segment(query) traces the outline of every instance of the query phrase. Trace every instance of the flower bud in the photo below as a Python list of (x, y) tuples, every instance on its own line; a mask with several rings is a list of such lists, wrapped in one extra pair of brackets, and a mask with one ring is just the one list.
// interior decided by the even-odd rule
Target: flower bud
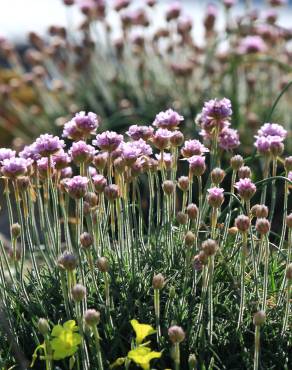
[(242, 179), (246, 178), (250, 178), (251, 176), (251, 171), (250, 167), (246, 166), (241, 166), (238, 170), (238, 177)]
[(21, 232), (21, 226), (17, 223), (15, 223), (11, 225), (11, 233), (13, 238), (16, 239), (20, 236)]
[(91, 211), (91, 208), (88, 202), (84, 201), (83, 204), (83, 211), (85, 216), (89, 215)]
[(292, 263), (290, 263), (287, 267), (286, 272), (286, 276), (287, 280), (290, 280), (288, 281), (292, 280)]
[(93, 165), (94, 163), (95, 167), (101, 171), (103, 171), (107, 164), (108, 158), (108, 153), (106, 152), (101, 152), (103, 153), (99, 153), (94, 157), (93, 161)]
[(188, 231), (185, 236), (185, 244), (188, 246), (192, 246), (194, 243), (196, 238), (192, 231)]
[[(117, 173), (123, 173), (125, 171), (126, 165), (125, 160), (123, 158), (119, 157), (114, 160), (114, 168)], [(132, 164), (131, 162), (130, 164)], [(135, 162), (135, 159), (134, 160)]]
[(177, 213), (176, 218), (177, 222), (181, 225), (186, 225), (188, 221), (188, 217), (186, 213), (180, 211), (180, 212)]
[(216, 187), (214, 187), (207, 190), (208, 191), (208, 195), (207, 199), (210, 206), (214, 208), (219, 208), (222, 204), (224, 200), (224, 189)]
[(96, 309), (89, 309), (85, 311), (84, 316), (85, 323), (90, 327), (92, 327), (98, 325), (100, 321), (100, 312), (95, 310)]
[(288, 216), (287, 214), (286, 220), (287, 226), (288, 228), (292, 228), (292, 214), (291, 212)]
[(155, 275), (154, 276), (152, 281), (152, 285), (153, 289), (157, 289), (160, 290), (164, 287), (165, 283), (165, 281), (164, 276), (160, 273)]
[(48, 322), (45, 318), (40, 318), (38, 322), (38, 329), (40, 333), (44, 336), (46, 336), (49, 332), (50, 328)]
[(189, 218), (192, 220), (196, 219), (198, 213), (198, 209), (196, 205), (197, 204), (192, 203), (187, 206), (187, 211), (186, 209)]
[(107, 180), (106, 179), (103, 175), (97, 174), (92, 177), (92, 181), (96, 192), (99, 194), (103, 192), (107, 184)]
[(218, 245), (216, 241), (211, 239), (208, 239), (202, 243), (202, 249), (206, 256), (211, 256), (215, 254), (218, 248)]
[(165, 180), (162, 185), (162, 188), (164, 192), (166, 195), (170, 195), (174, 192), (175, 188), (175, 185), (173, 181), (169, 180)]
[(216, 184), (214, 185), (219, 185), (223, 180), (226, 174), (225, 175), (225, 171), (220, 168), (214, 168), (211, 173), (211, 177), (212, 183)]
[(259, 326), (263, 325), (265, 323), (266, 319), (266, 315), (264, 311), (262, 310), (259, 311), (254, 314), (254, 315), (253, 319), (254, 325)]
[(86, 249), (92, 246), (93, 242), (93, 239), (91, 235), (87, 232), (83, 232), (80, 236), (80, 240), (81, 246), (85, 249)]
[(268, 233), (270, 229), (270, 223), (268, 219), (264, 218), (258, 218), (256, 222), (256, 229), (259, 233), (260, 235), (264, 235)]
[(244, 161), (243, 160), (242, 156), (238, 155), (236, 155), (232, 157), (230, 161), (230, 164), (233, 170), (236, 171), (242, 166), (243, 166)]
[(200, 251), (195, 257), (194, 255), (193, 262), (193, 266), (196, 271), (201, 271), (203, 267), (204, 264), (205, 266), (208, 262), (208, 256), (206, 255), (204, 251)]
[(113, 184), (106, 186), (104, 190), (105, 197), (110, 201), (112, 201), (116, 200), (119, 196), (119, 187), (117, 185)]
[(189, 187), (189, 178), (186, 176), (181, 176), (178, 180), (178, 186), (181, 190), (185, 192), (188, 191)]
[(85, 196), (84, 199), (90, 206), (92, 208), (97, 206), (98, 200), (97, 196), (96, 194), (92, 192), (88, 192)]
[(171, 146), (177, 147), (182, 145), (184, 141), (184, 135), (179, 131), (174, 131), (173, 135), (170, 138), (170, 143), (173, 145)]
[(175, 325), (173, 326), (172, 326), (168, 329), (168, 333), (170, 341), (174, 344), (182, 342), (185, 338), (185, 333), (181, 327), (176, 325)]
[(288, 156), (290, 157), (286, 157), (285, 160), (284, 165), (285, 169), (287, 172), (292, 171), (292, 156)]
[(169, 297), (170, 299), (174, 299), (176, 295), (175, 287), (173, 286), (171, 286), (169, 290)]
[(102, 272), (105, 273), (109, 271), (109, 263), (106, 257), (99, 257), (96, 263), (97, 267), (101, 273)]
[(80, 302), (85, 298), (86, 294), (86, 289), (83, 285), (79, 284), (76, 284), (72, 289), (71, 294), (72, 292), (72, 297), (75, 302)]
[(77, 265), (77, 261), (76, 257), (72, 254), (70, 252), (66, 251), (59, 257), (58, 261), (58, 265), (62, 267), (64, 269), (68, 271), (71, 271), (75, 269)]
[(268, 215), (268, 207), (264, 205), (255, 204), (251, 209), (251, 212), (254, 217), (261, 218), (266, 218)]
[(246, 233), (248, 230), (250, 226), (250, 220), (248, 216), (243, 215), (239, 215), (235, 220), (235, 226), (237, 227), (238, 231), (242, 233)]
[(189, 369), (190, 370), (196, 370), (197, 366), (197, 359), (195, 355), (196, 354), (190, 354), (188, 361)]

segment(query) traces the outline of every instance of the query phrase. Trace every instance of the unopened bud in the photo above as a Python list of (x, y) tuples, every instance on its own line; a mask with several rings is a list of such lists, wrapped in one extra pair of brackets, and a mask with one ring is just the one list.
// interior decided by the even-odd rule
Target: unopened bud
[(212, 182), (216, 185), (219, 185), (223, 180), (225, 176), (225, 171), (220, 168), (214, 168), (211, 173), (211, 178)]
[(168, 333), (170, 341), (174, 344), (182, 342), (185, 338), (185, 333), (183, 329), (179, 326), (175, 325), (173, 326), (172, 326), (168, 329)]
[(181, 176), (178, 180), (178, 186), (182, 191), (186, 192), (189, 188), (189, 178), (186, 176)]
[(175, 185), (173, 181), (169, 180), (165, 180), (162, 185), (163, 190), (166, 195), (170, 195), (174, 192), (175, 188)]
[(242, 179), (246, 178), (250, 178), (251, 176), (251, 171), (250, 167), (246, 166), (241, 166), (238, 170), (238, 177)]
[(290, 263), (287, 267), (286, 272), (286, 276), (287, 280), (292, 280), (292, 263)]
[(188, 246), (192, 246), (194, 243), (196, 238), (195, 237), (195, 236), (192, 231), (188, 231), (185, 236), (185, 244)]
[(92, 192), (88, 192), (85, 196), (84, 199), (90, 206), (92, 208), (97, 206), (98, 199), (96, 194)]
[(290, 157), (286, 157), (285, 160), (284, 164), (285, 168), (286, 171), (288, 172), (292, 171), (292, 156), (288, 156)]
[(248, 230), (250, 226), (250, 220), (248, 216), (243, 215), (239, 215), (235, 220), (235, 225), (240, 232), (242, 233), (246, 233)]
[(178, 212), (176, 216), (177, 222), (181, 225), (186, 225), (188, 221), (188, 217), (186, 213), (179, 211), (181, 212)]
[(216, 241), (211, 239), (208, 239), (202, 243), (202, 249), (203, 251), (207, 256), (211, 256), (215, 254), (218, 248), (218, 245)]
[(188, 217), (192, 220), (196, 219), (198, 213), (198, 209), (196, 205), (192, 203), (187, 206), (187, 211)]
[(242, 167), (244, 162), (242, 156), (238, 155), (236, 155), (232, 157), (230, 161), (230, 164), (233, 170), (237, 171), (240, 167)]
[(99, 271), (104, 273), (109, 271), (109, 265), (108, 261), (106, 257), (99, 257), (96, 263), (97, 267), (99, 270)]
[(188, 361), (189, 369), (190, 370), (196, 370), (197, 366), (197, 359), (195, 355), (196, 354), (190, 354)]
[(85, 298), (86, 294), (86, 288), (82, 285), (80, 284), (76, 284), (72, 289), (71, 294), (72, 292), (72, 297), (75, 302), (79, 302), (81, 301)]
[(17, 223), (15, 223), (11, 225), (11, 231), (12, 237), (16, 239), (20, 236), (21, 232), (21, 226)]
[(86, 249), (90, 247), (93, 243), (93, 239), (91, 235), (87, 232), (85, 232), (80, 235), (80, 242), (82, 247)]
[(260, 233), (258, 234), (264, 235), (268, 233), (270, 229), (270, 223), (268, 219), (264, 218), (258, 218), (256, 222), (256, 230)]
[(152, 281), (152, 285), (153, 289), (157, 289), (160, 290), (164, 287), (165, 283), (165, 281), (164, 276), (160, 273), (156, 275), (155, 274)]
[(38, 322), (38, 329), (40, 333), (44, 336), (46, 336), (49, 332), (50, 328), (47, 320), (43, 318), (40, 318)]
[(254, 315), (253, 319), (254, 325), (259, 326), (263, 325), (265, 323), (266, 319), (266, 315), (264, 311), (262, 310), (259, 311), (254, 314)]
[(288, 228), (292, 228), (292, 213), (288, 214), (290, 215), (287, 215), (286, 219), (286, 223)]
[(98, 325), (100, 321), (100, 312), (95, 310), (96, 309), (87, 309), (89, 310), (85, 311), (84, 316), (85, 323), (90, 327), (92, 327)]

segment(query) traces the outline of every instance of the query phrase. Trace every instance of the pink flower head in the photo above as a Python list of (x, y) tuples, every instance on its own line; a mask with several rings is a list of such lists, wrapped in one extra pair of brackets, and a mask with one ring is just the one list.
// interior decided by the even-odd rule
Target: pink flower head
[(0, 148), (0, 162), (4, 160), (5, 159), (9, 159), (15, 157), (16, 153), (17, 152), (8, 148)]
[(255, 143), (255, 147), (256, 147), (259, 153), (265, 155), (270, 154), (270, 141), (269, 137), (262, 136), (258, 136)]
[(264, 52), (268, 49), (264, 41), (261, 37), (256, 35), (257, 36), (248, 36), (241, 40), (241, 41), (238, 48), (240, 54), (247, 54)]
[(174, 19), (178, 18), (181, 13), (181, 5), (178, 1), (174, 1), (169, 5), (167, 10), (166, 13), (166, 19), (169, 21), (173, 19)]
[(40, 137), (36, 139), (35, 143), (35, 151), (42, 156), (48, 156), (52, 155), (56, 153), (60, 150), (65, 147), (64, 141), (59, 139), (59, 137), (48, 134), (44, 134), (39, 136)]
[(71, 163), (71, 159), (69, 155), (62, 149), (54, 155), (53, 156), (52, 158), (56, 169), (59, 170), (66, 168)]
[(88, 183), (89, 181), (87, 177), (77, 176), (75, 176), (69, 179), (65, 179), (64, 182), (65, 188), (68, 193), (72, 198), (77, 199), (83, 198), (87, 191)]
[(222, 204), (224, 200), (224, 189), (222, 188), (214, 187), (207, 190), (209, 194), (208, 193), (208, 198), (207, 198), (209, 205), (215, 208), (219, 208)]
[(173, 134), (170, 130), (162, 128), (159, 128), (154, 134), (152, 139), (154, 144), (158, 149), (163, 150), (169, 147), (170, 143), (170, 138), (171, 138)]
[(238, 131), (237, 130), (226, 127), (220, 132), (219, 137), (219, 146), (223, 149), (227, 151), (230, 150), (237, 148), (240, 144)]
[(28, 171), (28, 167), (33, 163), (30, 159), (26, 159), (17, 157), (11, 157), (13, 158), (8, 158), (3, 160), (1, 164), (2, 164), (1, 171), (4, 176), (10, 178), (14, 178), (25, 175)]
[(288, 174), (288, 178), (292, 183), (292, 171), (289, 171)]
[(182, 16), (178, 19), (177, 29), (179, 33), (184, 34), (190, 32), (192, 28), (193, 24), (192, 18), (190, 16), (186, 15)]
[(123, 140), (123, 135), (120, 135), (113, 131), (106, 131), (96, 136), (96, 140), (93, 140), (92, 144), (98, 147), (102, 150), (109, 152), (113, 152), (120, 145)]
[(92, 161), (94, 156), (96, 152), (95, 148), (93, 146), (86, 144), (87, 143), (83, 141), (79, 141), (73, 143), (69, 151), (69, 154), (74, 162), (79, 165), (79, 164), (84, 163), (88, 163)]
[(205, 103), (200, 116), (199, 117), (199, 123), (202, 129), (206, 131), (208, 134), (212, 134), (216, 127), (220, 133), (224, 128), (230, 125), (229, 120), (231, 116), (232, 112), (231, 103), (229, 99), (225, 98), (219, 100), (217, 99), (213, 99)]
[(172, 130), (176, 128), (180, 123), (180, 122), (184, 120), (183, 116), (179, 115), (175, 110), (169, 109), (167, 110), (163, 112), (163, 111), (157, 114), (155, 119), (152, 125), (158, 128), (162, 128)]
[[(167, 170), (171, 169), (173, 161), (173, 156), (169, 153), (164, 152), (163, 155), (163, 162)], [(156, 159), (161, 163), (162, 159), (162, 156), (160, 152), (159, 154), (155, 154)]]
[(28, 146), (25, 146), (23, 150), (19, 153), (19, 157), (27, 159), (30, 159), (34, 161), (35, 162), (42, 157), (41, 156), (36, 150), (36, 146), (35, 143), (32, 144)]
[(88, 167), (88, 172), (91, 177), (95, 176), (97, 173), (97, 169), (96, 171), (95, 167), (91, 166)]
[(66, 167), (62, 169), (61, 172), (61, 177), (62, 179), (67, 178), (69, 178), (73, 176), (73, 171), (71, 167)]
[(103, 175), (99, 174), (97, 174), (92, 177), (93, 184), (97, 193), (102, 193), (104, 190), (107, 184), (107, 180), (106, 179)]
[(142, 139), (146, 141), (148, 140), (152, 137), (154, 130), (153, 128), (149, 126), (145, 126), (131, 125), (126, 133), (132, 140), (137, 140)]
[(250, 178), (241, 178), (238, 182), (234, 183), (236, 184), (234, 185), (238, 192), (241, 198), (245, 199), (243, 200), (248, 200), (252, 198), (256, 191), (256, 187), (254, 183), (252, 182)]
[(196, 176), (200, 176), (204, 173), (206, 169), (205, 158), (204, 156), (196, 155), (193, 156), (187, 159), (187, 160), (189, 164), (189, 168), (191, 173)]
[(181, 150), (181, 154), (185, 157), (191, 157), (195, 155), (202, 155), (205, 153), (209, 152), (209, 149), (204, 146), (199, 140), (194, 140), (189, 140), (185, 141), (184, 146)]
[(129, 6), (131, 2), (130, 0), (115, 0), (113, 6), (116, 11), (119, 11)]
[(280, 125), (276, 123), (265, 123), (258, 131), (258, 136), (266, 136), (264, 137), (271, 136), (277, 136), (283, 139), (281, 140), (284, 140), (285, 139), (287, 135), (287, 131)]
[[(48, 175), (48, 171), (49, 163), (48, 157), (42, 157), (41, 159), (37, 160), (37, 168), (40, 175), (44, 177)], [(51, 159), (50, 163), (50, 167), (51, 173), (53, 172), (55, 168), (55, 164), (53, 159)]]
[(64, 125), (63, 136), (76, 140), (89, 137), (91, 135), (95, 134), (99, 124), (96, 113), (89, 112), (87, 115), (84, 111), (80, 111), (82, 112), (77, 113), (73, 119)]

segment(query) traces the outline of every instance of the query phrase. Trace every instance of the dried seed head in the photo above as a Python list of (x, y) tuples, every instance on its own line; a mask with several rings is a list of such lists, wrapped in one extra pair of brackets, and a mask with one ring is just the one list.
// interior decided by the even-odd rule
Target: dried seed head
[(194, 244), (195, 240), (195, 236), (192, 231), (188, 231), (185, 236), (185, 244), (188, 246), (192, 246)]
[(162, 185), (163, 190), (166, 195), (170, 195), (174, 192), (175, 188), (175, 185), (173, 181), (169, 180), (165, 180)]
[(196, 219), (198, 212), (198, 207), (194, 204), (192, 203), (187, 206), (187, 211), (188, 217), (192, 220)]
[(182, 191), (186, 192), (189, 188), (189, 178), (186, 176), (181, 176), (178, 180), (178, 186)]
[(84, 314), (84, 319), (86, 324), (90, 327), (92, 327), (98, 325), (100, 321), (100, 312), (95, 310), (96, 309), (88, 309)]
[(90, 206), (92, 208), (97, 206), (98, 200), (97, 196), (96, 194), (92, 192), (88, 192), (85, 196), (84, 199)]
[(230, 164), (233, 170), (237, 171), (240, 167), (242, 167), (244, 162), (242, 156), (238, 155), (236, 155), (232, 157), (230, 161)]
[(246, 178), (250, 178), (251, 176), (251, 171), (250, 167), (246, 166), (241, 166), (238, 170), (238, 177), (242, 179)]
[(72, 292), (72, 297), (75, 302), (79, 302), (81, 301), (85, 298), (86, 294), (86, 288), (82, 285), (80, 284), (76, 284), (72, 289), (71, 294)]
[(235, 220), (235, 225), (240, 232), (242, 233), (246, 233), (248, 230), (250, 226), (250, 220), (248, 216), (243, 215), (239, 215)]
[(173, 326), (172, 326), (168, 329), (168, 333), (170, 341), (174, 344), (182, 342), (185, 338), (185, 333), (183, 329), (179, 326), (175, 325)]
[(215, 254), (218, 248), (218, 245), (216, 241), (211, 239), (208, 239), (202, 243), (202, 249), (206, 256), (211, 256)]
[(152, 285), (153, 289), (157, 289), (160, 290), (164, 287), (165, 283), (165, 281), (164, 276), (160, 273), (155, 275), (154, 276), (152, 281)]
[(58, 265), (64, 269), (68, 271), (71, 271), (75, 269), (77, 265), (77, 260), (75, 256), (74, 255), (67, 251), (66, 251), (59, 257), (58, 261)]
[(50, 329), (48, 322), (45, 318), (40, 318), (38, 322), (38, 329), (40, 333), (44, 336), (46, 336), (48, 333)]
[(286, 220), (287, 226), (288, 228), (292, 228), (292, 214), (291, 212), (288, 216), (287, 214)]
[(288, 172), (292, 171), (292, 156), (288, 156), (290, 157), (286, 157), (285, 160), (284, 164), (285, 168), (286, 171)]
[(85, 249), (86, 249), (92, 246), (93, 242), (93, 238), (92, 238), (91, 234), (87, 233), (89, 232), (85, 232), (80, 235), (80, 240), (81, 246)]
[(256, 230), (260, 233), (258, 234), (264, 235), (268, 233), (270, 229), (270, 223), (268, 219), (264, 218), (258, 218), (256, 222)]
[(99, 269), (99, 271), (104, 273), (109, 271), (109, 263), (106, 257), (99, 257), (97, 260), (96, 264), (98, 269)]
[(188, 217), (186, 213), (179, 211), (181, 212), (178, 212), (176, 216), (177, 222), (181, 225), (186, 225), (188, 221)]
[(13, 238), (16, 239), (20, 236), (21, 232), (21, 226), (17, 223), (15, 223), (11, 225), (11, 233)]
[(225, 171), (220, 168), (214, 168), (211, 173), (211, 177), (212, 181), (215, 185), (219, 185), (223, 180), (226, 174), (225, 175)]
[(292, 280), (292, 263), (291, 263), (287, 266), (286, 273), (286, 277), (288, 280)]
[(264, 311), (262, 310), (259, 311), (254, 314), (254, 315), (253, 319), (254, 325), (259, 326), (263, 325), (265, 323), (266, 319), (266, 315)]

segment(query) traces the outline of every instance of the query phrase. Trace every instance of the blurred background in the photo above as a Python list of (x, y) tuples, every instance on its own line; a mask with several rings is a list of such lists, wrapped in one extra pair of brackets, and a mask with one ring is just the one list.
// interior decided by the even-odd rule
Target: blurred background
[(179, 110), (185, 117), (185, 133), (192, 136), (198, 135), (194, 121), (206, 99), (225, 96), (231, 99), (233, 104), (233, 124), (243, 136), (243, 151), (252, 151), (253, 136), (260, 125), (268, 119), (268, 112), (281, 90), (286, 90), (272, 118), (290, 129), (292, 122), (291, 105), (292, 93), (289, 84), (292, 79), (292, 12), (291, 1), (273, 0), (262, 2), (226, 0), (220, 1), (205, 1), (187, 0), (183, 1), (125, 0), (5, 0), (0, 15), (0, 146), (12, 146), (19, 150), (42, 132), (60, 133), (65, 122), (80, 110), (93, 111), (102, 117), (103, 127), (123, 131), (130, 124), (150, 124), (158, 112), (170, 107)]

